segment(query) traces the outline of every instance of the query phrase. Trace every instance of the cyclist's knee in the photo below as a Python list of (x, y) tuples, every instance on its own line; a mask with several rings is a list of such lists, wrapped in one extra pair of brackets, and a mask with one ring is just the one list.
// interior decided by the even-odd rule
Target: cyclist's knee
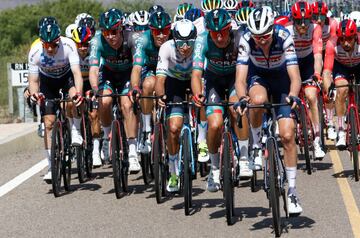
[(131, 112), (133, 106), (130, 100), (126, 99), (125, 99), (121, 101), (121, 107), (123, 112), (128, 114), (129, 113)]
[(150, 93), (154, 91), (155, 85), (155, 78), (153, 77), (149, 77), (145, 79), (142, 85), (142, 86), (144, 93)]
[(211, 131), (220, 131), (222, 127), (222, 121), (216, 120), (208, 120), (208, 130)]
[(169, 122), (169, 131), (170, 135), (177, 136), (177, 138), (179, 134), (180, 134), (182, 126), (181, 124), (175, 121), (175, 122), (171, 120)]
[(99, 106), (102, 110), (106, 108), (110, 108), (112, 105), (112, 98), (109, 97), (105, 97), (100, 100), (99, 101)]
[(280, 131), (280, 136), (282, 143), (284, 146), (289, 145), (293, 143), (295, 143), (295, 134), (293, 130), (291, 130), (287, 129), (289, 130)]
[(267, 102), (267, 96), (262, 94), (257, 94), (259, 95), (253, 95), (251, 98), (251, 103), (256, 105), (263, 104), (266, 102)]

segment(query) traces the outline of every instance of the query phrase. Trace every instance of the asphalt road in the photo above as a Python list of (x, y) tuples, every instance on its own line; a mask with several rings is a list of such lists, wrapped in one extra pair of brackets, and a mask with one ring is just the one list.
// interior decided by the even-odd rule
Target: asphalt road
[[(94, 179), (79, 185), (75, 169), (73, 174), (71, 191), (58, 198), (53, 197), (51, 186), (41, 181), (46, 169), (34, 175), (0, 198), (1, 223), (0, 237), (198, 237), (273, 237), (271, 214), (264, 191), (260, 189), (253, 194), (250, 190), (248, 181), (243, 181), (235, 191), (235, 224), (230, 227), (226, 224), (222, 193), (210, 193), (205, 190), (205, 178), (198, 178), (194, 183), (193, 210), (191, 216), (184, 216), (183, 199), (180, 195), (172, 196), (162, 204), (157, 205), (152, 186), (144, 186), (140, 173), (129, 177), (129, 194), (120, 199), (116, 199), (113, 188), (112, 172), (110, 168), (99, 168), (94, 170)], [(284, 221), (284, 229), (282, 237), (332, 237), (337, 238), (360, 237), (360, 216), (359, 211), (360, 183), (353, 180), (351, 170), (352, 166), (347, 152), (329, 151), (323, 161), (315, 164), (317, 171), (310, 176), (300, 169), (305, 162), (300, 161), (297, 179), (297, 187), (304, 211), (300, 217), (290, 218)], [(31, 147), (21, 138), (0, 147), (0, 191), (3, 185), (43, 159), (41, 140), (33, 134)], [(17, 149), (10, 150), (10, 143), (17, 143)]]

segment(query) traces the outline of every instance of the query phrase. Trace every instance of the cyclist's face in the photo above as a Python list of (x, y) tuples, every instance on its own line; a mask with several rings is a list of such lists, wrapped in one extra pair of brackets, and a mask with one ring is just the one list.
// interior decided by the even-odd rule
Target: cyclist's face
[(182, 56), (186, 58), (187, 57), (191, 56), (193, 51), (193, 47), (192, 47), (188, 45), (184, 45), (180, 47), (177, 47), (178, 50)]
[(231, 27), (229, 24), (229, 27), (227, 27), (220, 31), (209, 31), (210, 35), (211, 38), (217, 47), (222, 48), (226, 48), (229, 42), (230, 36)]
[(356, 37), (339, 37), (339, 40), (340, 44), (344, 50), (348, 52), (352, 50), (354, 47), (356, 39)]
[(49, 56), (54, 56), (56, 54), (60, 41), (61, 40), (56, 40), (56, 41), (48, 43), (46, 42), (42, 42), (43, 47), (46, 52)]
[(269, 33), (267, 33), (263, 35), (253, 35), (252, 37), (257, 45), (261, 47), (264, 47), (270, 45), (272, 42), (272, 36), (273, 32), (272, 31)]
[(103, 29), (102, 34), (108, 43), (112, 48), (117, 48), (121, 42), (122, 38), (122, 34), (121, 33), (122, 29), (117, 29), (113, 30), (104, 30)]
[(154, 41), (155, 46), (158, 47), (159, 47), (168, 40), (171, 32), (171, 26), (169, 25), (170, 26), (163, 28), (165, 29), (151, 29), (151, 31)]
[(89, 51), (89, 44), (88, 42), (86, 43), (79, 43), (75, 45), (77, 45), (77, 49), (80, 57), (83, 58), (85, 58), (87, 55)]

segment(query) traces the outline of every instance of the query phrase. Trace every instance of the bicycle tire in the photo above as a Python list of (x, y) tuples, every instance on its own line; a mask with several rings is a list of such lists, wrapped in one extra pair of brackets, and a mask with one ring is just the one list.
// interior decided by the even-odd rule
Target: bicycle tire
[(275, 166), (276, 152), (275, 147), (274, 140), (271, 139), (266, 142), (266, 147), (268, 151), (268, 157), (267, 159), (269, 163), (269, 183), (270, 187), (269, 194), (270, 204), (272, 213), (273, 221), (273, 226), (276, 237), (279, 237), (281, 234), (281, 224), (280, 207), (280, 203), (279, 199), (280, 195), (280, 188), (279, 188), (277, 179), (278, 177), (278, 173), (276, 165)]
[(319, 94), (318, 97), (318, 102), (319, 120), (319, 134), (321, 142), (321, 146), (324, 151), (326, 151), (325, 138), (325, 133), (326, 125), (324, 111), (324, 107), (323, 98), (321, 94)]
[(62, 122), (56, 121), (53, 128), (52, 133), (51, 154), (51, 162), (52, 184), (52, 190), (55, 197), (59, 197), (61, 192), (62, 167), (63, 146), (62, 137), (60, 133), (60, 129), (61, 123)]
[(70, 191), (71, 179), (72, 155), (73, 156), (71, 145), (71, 134), (69, 122), (70, 121), (66, 120), (62, 127), (63, 131), (63, 136), (64, 154), (62, 162), (63, 163), (62, 168), (64, 187), (66, 191)]
[(299, 106), (300, 118), (301, 134), (303, 142), (304, 155), (306, 164), (306, 169), (308, 174), (311, 175), (312, 173), (312, 169), (310, 153), (309, 144), (308, 124), (306, 118), (306, 112), (303, 104), (300, 104)]
[(122, 175), (121, 177), (122, 164), (120, 160), (121, 153), (119, 139), (120, 141), (119, 134), (119, 123), (118, 121), (114, 121), (112, 122), (111, 131), (111, 156), (113, 173), (114, 189), (116, 198), (119, 199), (121, 198), (121, 191)]
[(145, 185), (149, 185), (152, 179), (151, 176), (150, 165), (149, 161), (150, 161), (148, 153), (141, 153), (141, 162), (142, 174), (143, 180)]
[(190, 153), (190, 145), (191, 147), (189, 140), (189, 131), (185, 129), (183, 133), (181, 141), (182, 141), (182, 158), (181, 158), (183, 163), (184, 189), (183, 191), (184, 195), (184, 206), (185, 214), (187, 217), (190, 213), (190, 210), (192, 206), (192, 174), (191, 163), (190, 161), (192, 157)]
[(350, 130), (351, 130), (350, 133), (351, 153), (353, 161), (353, 165), (355, 181), (359, 181), (359, 168), (358, 149), (358, 140), (357, 135), (358, 137), (358, 131), (355, 113), (355, 109), (354, 108), (350, 108), (349, 116)]
[(154, 171), (154, 187), (156, 198), (156, 200), (158, 204), (162, 203), (162, 197), (164, 193), (163, 188), (163, 167), (161, 164), (161, 157), (163, 153), (162, 148), (161, 142), (162, 138), (162, 125), (159, 123), (155, 125), (154, 132), (154, 139), (152, 145), (152, 161), (154, 165), (153, 167)]
[(230, 150), (231, 146), (231, 135), (228, 133), (224, 133), (223, 140), (222, 152), (223, 174), (223, 191), (225, 200), (226, 214), (227, 225), (232, 225), (232, 219), (234, 215), (234, 194), (233, 177), (232, 173), (231, 156)]
[(251, 186), (251, 192), (256, 192), (257, 180), (257, 172), (255, 169), (253, 172), (253, 176), (251, 178), (251, 182), (250, 180)]
[(122, 165), (121, 174), (122, 179), (121, 182), (123, 192), (128, 192), (128, 179), (129, 161), (128, 154), (129, 152), (127, 139), (123, 123), (122, 121), (119, 121), (120, 131), (119, 135), (120, 135), (119, 141), (123, 143), (121, 143), (120, 152), (121, 150), (120, 156), (120, 160)]
[(74, 156), (77, 162), (77, 168), (78, 178), (80, 183), (84, 183), (85, 181), (85, 175), (86, 171), (85, 164), (85, 156), (83, 152), (83, 147), (81, 146), (74, 146), (73, 149)]
[(85, 158), (86, 177), (90, 179), (92, 176), (93, 158), (92, 159), (93, 144), (93, 140), (91, 127), (91, 123), (88, 117), (89, 116), (85, 116), (85, 125), (86, 139)]

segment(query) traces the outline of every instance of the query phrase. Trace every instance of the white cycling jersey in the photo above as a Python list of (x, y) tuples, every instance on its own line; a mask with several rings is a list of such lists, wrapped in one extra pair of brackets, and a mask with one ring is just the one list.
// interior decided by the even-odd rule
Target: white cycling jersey
[(60, 37), (60, 42), (56, 54), (53, 56), (49, 56), (43, 48), (41, 41), (37, 42), (30, 50), (28, 57), (29, 71), (30, 74), (38, 74), (40, 73), (48, 77), (55, 78), (60, 78), (67, 74), (71, 69), (71, 65), (79, 65), (80, 61), (76, 46), (73, 40), (65, 37)]
[(197, 29), (197, 35), (199, 35), (206, 31), (205, 20), (205, 18), (203, 17), (199, 17), (201, 18), (196, 19), (193, 23)]
[(169, 40), (160, 47), (159, 54), (158, 62), (156, 71), (156, 75), (162, 75), (167, 76), (181, 80), (191, 80), (192, 64), (192, 55), (186, 58), (182, 56), (176, 48), (174, 40)]

